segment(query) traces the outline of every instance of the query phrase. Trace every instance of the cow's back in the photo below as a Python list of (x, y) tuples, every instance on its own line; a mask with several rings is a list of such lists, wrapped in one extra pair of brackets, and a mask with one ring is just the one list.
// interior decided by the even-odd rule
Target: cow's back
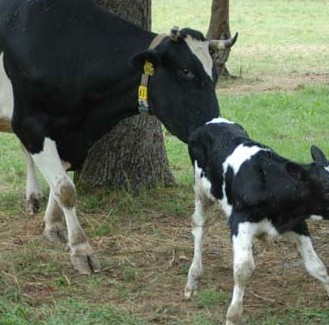
[(58, 90), (70, 92), (75, 91), (84, 91), (90, 87), (101, 88), (115, 81), (119, 71), (121, 76), (125, 70), (128, 75), (131, 69), (129, 62), (134, 53), (129, 52), (129, 47), (137, 27), (122, 21), (97, 7), (92, 0), (39, 0), (29, 1), (15, 0), (8, 3), (3, 1), (0, 10), (0, 33), (4, 49), (11, 54), (8, 58), (8, 68), (18, 73), (12, 77), (14, 83), (22, 78), (27, 79), (30, 83), (35, 84), (41, 89), (47, 87), (54, 87)]

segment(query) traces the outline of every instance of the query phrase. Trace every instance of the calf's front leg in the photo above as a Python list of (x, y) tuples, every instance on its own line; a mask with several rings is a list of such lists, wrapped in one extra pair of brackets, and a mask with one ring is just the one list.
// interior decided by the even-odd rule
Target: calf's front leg
[[(100, 268), (97, 256), (93, 249), (90, 245), (85, 234), (78, 221), (75, 208), (76, 200), (76, 192), (75, 187), (72, 181), (68, 176), (60, 160), (57, 150), (55, 142), (48, 138), (45, 138), (42, 151), (31, 156), (48, 183), (51, 190), (51, 196), (48, 206), (49, 210), (58, 212), (55, 202), (52, 202), (53, 198), (57, 201), (58, 206), (62, 209), (65, 218), (68, 231), (68, 245), (71, 251), (71, 261), (76, 270), (82, 274), (89, 274), (93, 272), (98, 272)], [(58, 221), (58, 216), (52, 216), (52, 218)], [(52, 219), (46, 215), (45, 219)]]
[[(249, 222), (239, 222), (241, 223), (236, 223), (232, 232), (232, 237), (234, 260), (233, 264), (234, 282), (234, 286), (232, 300), (227, 312), (226, 319), (226, 325), (233, 325), (240, 324), (242, 320), (243, 306), (243, 298), (245, 289), (249, 281), (254, 269), (254, 263), (252, 251), (252, 243), (255, 232), (254, 225)], [(230, 218), (234, 218), (234, 214), (232, 214)]]
[(192, 233), (194, 237), (194, 254), (192, 263), (189, 269), (187, 282), (184, 293), (186, 299), (190, 299), (196, 292), (198, 285), (199, 280), (202, 275), (203, 271), (202, 258), (202, 250), (204, 235), (204, 229), (205, 223), (204, 212), (205, 208), (203, 205), (202, 200), (196, 199), (195, 205), (195, 209), (194, 213), (192, 217)]
[(199, 280), (203, 272), (202, 259), (202, 250), (205, 226), (209, 211), (210, 208), (213, 203), (207, 196), (207, 192), (205, 190), (202, 176), (202, 172), (200, 168), (199, 169), (196, 162), (195, 164), (195, 182), (194, 186), (195, 198), (195, 209), (192, 218), (192, 233), (194, 237), (194, 253), (193, 260), (188, 273), (188, 277), (187, 282), (184, 293), (186, 299), (190, 299), (196, 292), (198, 285)]

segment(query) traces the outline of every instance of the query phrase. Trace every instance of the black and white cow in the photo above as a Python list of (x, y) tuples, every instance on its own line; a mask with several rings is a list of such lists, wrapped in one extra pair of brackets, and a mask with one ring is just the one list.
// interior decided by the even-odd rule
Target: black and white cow
[[(73, 182), (65, 172), (81, 166), (91, 145), (123, 118), (139, 113), (138, 106), (147, 107), (160, 119), (170, 132), (186, 143), (191, 132), (220, 113), (215, 92), (216, 71), (209, 53), (209, 46), (231, 46), (235, 39), (215, 43), (206, 40), (200, 32), (190, 29), (175, 30), (171, 36), (161, 37), (154, 33), (143, 30), (98, 7), (93, 0), (1, 0), (0, 5), (0, 49), (4, 54), (4, 67), (12, 83), (14, 98), (14, 111), (12, 125), (14, 131), (26, 148), (50, 186), (50, 195), (45, 215), (45, 234), (49, 239), (66, 241), (66, 232), (61, 220), (64, 213), (68, 232), (68, 245), (71, 250), (71, 259), (74, 266), (81, 274), (100, 270), (97, 258), (78, 221), (76, 214), (76, 192)], [(142, 92), (140, 87), (142, 72), (149, 77), (148, 83), (142, 82)], [(146, 97), (145, 87), (149, 92)]]
[[(10, 81), (5, 73), (3, 63), (3, 55), (4, 54), (0, 53), (0, 132), (12, 132), (11, 123), (13, 111), (13, 102), (12, 89)], [(27, 168), (26, 171), (27, 175), (26, 184), (26, 192), (25, 196), (26, 200), (26, 210), (28, 214), (34, 214), (39, 209), (40, 202), (43, 198), (43, 194), (37, 178), (34, 163), (30, 155), (23, 145), (22, 147), (23, 151)]]
[(318, 147), (312, 146), (311, 151), (313, 162), (309, 164), (298, 164), (280, 156), (271, 149), (251, 139), (240, 125), (231, 122), (222, 118), (215, 118), (194, 132), (189, 142), (189, 153), (195, 168), (195, 210), (193, 215), (194, 257), (188, 274), (188, 278), (185, 290), (185, 297), (190, 299), (197, 288), (198, 281), (202, 273), (202, 244), (207, 215), (211, 206), (215, 203), (219, 205), (228, 219), (232, 238), (234, 258), (234, 287), (232, 300), (227, 313), (226, 324), (237, 324), (241, 322), (243, 307), (243, 296), (245, 288), (254, 270), (252, 247), (254, 237), (271, 238), (282, 236), (295, 245), (304, 263), (306, 270), (315, 278), (321, 281), (329, 296), (329, 279), (326, 268), (314, 250), (305, 220), (315, 215), (329, 219), (329, 161)]

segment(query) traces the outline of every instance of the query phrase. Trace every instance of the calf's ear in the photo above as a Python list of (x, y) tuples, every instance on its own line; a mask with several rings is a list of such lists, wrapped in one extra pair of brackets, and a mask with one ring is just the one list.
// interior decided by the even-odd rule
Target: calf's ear
[(327, 166), (329, 163), (325, 155), (321, 149), (314, 145), (312, 145), (310, 151), (311, 151), (311, 155), (313, 159), (313, 161), (320, 164), (324, 166)]
[(146, 71), (144, 71), (144, 67), (146, 62), (150, 62), (153, 66), (153, 69), (155, 69), (160, 65), (161, 59), (160, 55), (159, 54), (156, 50), (146, 50), (136, 55), (132, 58), (131, 63), (134, 67), (137, 70), (143, 73)]
[(300, 165), (296, 163), (291, 162), (287, 162), (285, 165), (286, 171), (287, 169), (288, 174), (294, 178), (299, 181), (303, 181), (307, 179), (307, 171)]

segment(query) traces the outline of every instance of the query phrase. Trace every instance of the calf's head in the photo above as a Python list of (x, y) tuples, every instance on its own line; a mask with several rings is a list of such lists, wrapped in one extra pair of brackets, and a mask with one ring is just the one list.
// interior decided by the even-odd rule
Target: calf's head
[(321, 204), (319, 213), (324, 217), (324, 218), (329, 219), (329, 162), (324, 153), (317, 147), (313, 145), (311, 148), (311, 153), (314, 163), (316, 169), (318, 174), (318, 178), (322, 188), (323, 199)]
[(297, 195), (304, 200), (300, 203), (310, 208), (308, 212), (317, 215), (319, 215), (326, 219), (329, 219), (329, 162), (324, 153), (317, 147), (313, 145), (311, 148), (311, 155), (313, 159), (313, 163), (306, 165), (301, 165), (289, 162), (286, 166), (288, 173), (296, 179), (300, 185)]
[(228, 47), (232, 46), (237, 37), (227, 41), (215, 42), (206, 40), (200, 32), (190, 29), (174, 29), (170, 36), (166, 37), (160, 44), (153, 49), (147, 50), (134, 57), (132, 62), (134, 66), (142, 71), (146, 60), (152, 63), (155, 71), (149, 82), (149, 103), (153, 112), (161, 121), (171, 133), (175, 135), (184, 142), (187, 142), (191, 132), (208, 121), (219, 115), (219, 108), (216, 96), (215, 89), (216, 82), (218, 77), (217, 72), (210, 54), (210, 47), (217, 46)]

